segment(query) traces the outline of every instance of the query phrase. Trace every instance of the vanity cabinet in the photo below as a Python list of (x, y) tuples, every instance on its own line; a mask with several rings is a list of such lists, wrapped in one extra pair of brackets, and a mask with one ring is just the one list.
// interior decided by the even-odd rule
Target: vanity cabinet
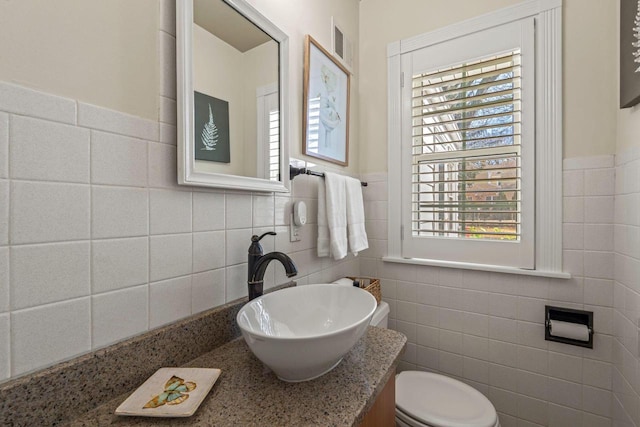
[(359, 427), (384, 427), (395, 426), (395, 369), (373, 405), (373, 406), (366, 415)]

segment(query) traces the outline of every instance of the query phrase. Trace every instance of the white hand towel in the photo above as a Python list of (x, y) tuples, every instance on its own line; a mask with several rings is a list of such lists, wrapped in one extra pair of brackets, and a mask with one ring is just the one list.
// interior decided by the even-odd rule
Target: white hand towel
[(368, 240), (365, 228), (365, 220), (362, 190), (362, 186), (359, 180), (345, 176), (346, 186), (346, 207), (349, 247), (352, 253), (357, 256), (359, 252), (368, 248)]
[(326, 187), (323, 179), (318, 180), (318, 228), (317, 251), (318, 257), (327, 257), (331, 255), (330, 248), (330, 235), (327, 221), (326, 198)]
[(328, 172), (325, 172), (326, 198), (326, 214), (330, 237), (330, 251), (336, 261), (346, 257), (348, 250), (347, 227), (346, 178), (341, 175)]

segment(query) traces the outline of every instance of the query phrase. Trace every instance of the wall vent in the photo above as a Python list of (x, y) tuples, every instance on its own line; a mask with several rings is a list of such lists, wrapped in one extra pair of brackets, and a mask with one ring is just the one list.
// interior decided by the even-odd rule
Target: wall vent
[(333, 55), (353, 74), (353, 42), (348, 38), (343, 30), (337, 23), (334, 17), (331, 18), (332, 50)]

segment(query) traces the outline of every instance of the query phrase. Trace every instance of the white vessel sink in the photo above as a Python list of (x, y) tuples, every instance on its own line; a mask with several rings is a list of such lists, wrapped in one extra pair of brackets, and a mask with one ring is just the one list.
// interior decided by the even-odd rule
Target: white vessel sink
[(356, 343), (365, 332), (377, 305), (374, 297), (369, 293), (359, 288), (329, 284), (316, 284), (288, 288), (264, 295), (249, 302), (238, 312), (237, 320), (245, 340), (252, 351), (262, 362), (272, 369), (281, 380), (292, 382), (312, 380), (330, 371), (338, 365), (344, 356)]

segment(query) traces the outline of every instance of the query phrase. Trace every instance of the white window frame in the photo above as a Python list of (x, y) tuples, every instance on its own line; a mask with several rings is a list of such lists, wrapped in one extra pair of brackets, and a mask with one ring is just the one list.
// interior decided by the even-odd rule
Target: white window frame
[[(388, 172), (389, 198), (388, 255), (382, 260), (394, 262), (435, 265), (441, 266), (553, 277), (568, 278), (569, 274), (562, 272), (562, 39), (562, 0), (532, 0), (502, 9), (431, 32), (388, 44)], [(409, 223), (403, 228), (402, 204), (411, 202), (403, 198), (403, 188), (402, 168), (395, 167), (403, 162), (402, 83), (405, 78), (410, 85), (411, 76), (402, 76), (402, 55), (420, 49), (527, 18), (533, 18), (535, 25), (535, 151), (535, 262), (532, 269), (500, 265), (443, 260), (409, 258), (402, 256), (403, 233), (410, 233)]]
[[(270, 155), (270, 138), (269, 129), (270, 115), (271, 111), (269, 107), (269, 96), (278, 96), (278, 83), (273, 83), (268, 85), (262, 86), (256, 89), (257, 130), (257, 166), (256, 164), (257, 177), (270, 180), (270, 171), (268, 166)], [(281, 156), (282, 154), (282, 140), (279, 141)]]

